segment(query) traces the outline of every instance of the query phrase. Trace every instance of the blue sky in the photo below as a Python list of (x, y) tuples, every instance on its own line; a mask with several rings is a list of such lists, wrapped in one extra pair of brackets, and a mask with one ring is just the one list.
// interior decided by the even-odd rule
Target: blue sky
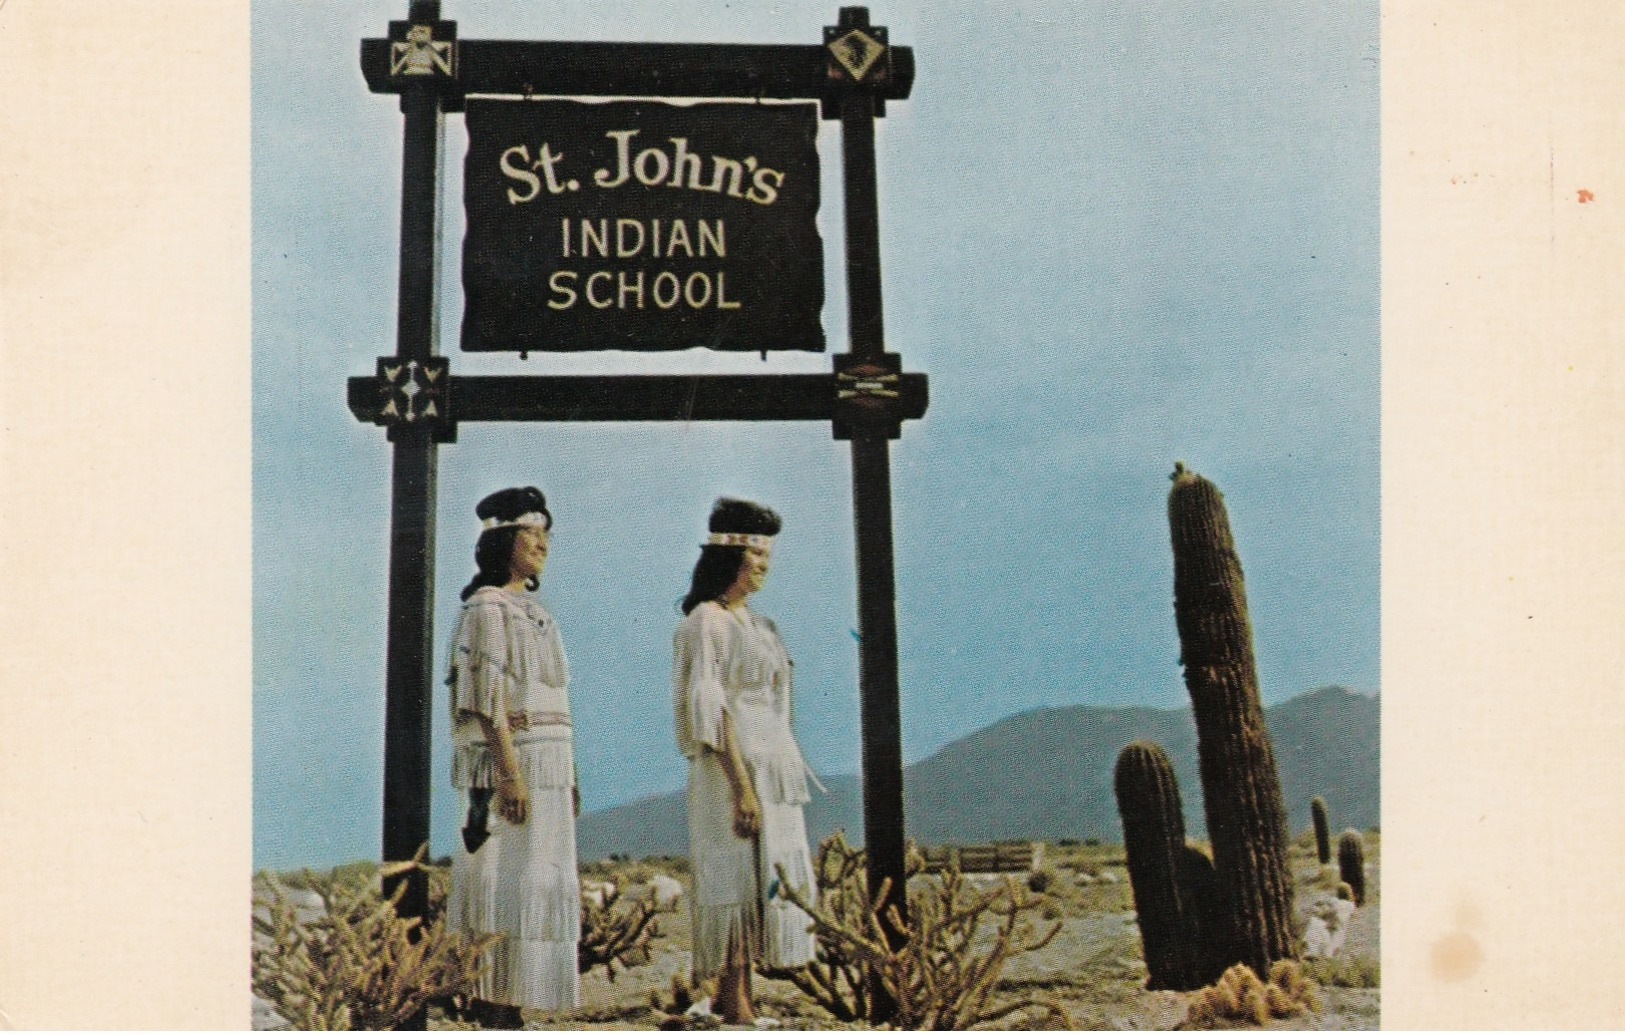
[[(1328, 683), (1379, 688), (1378, 23), (1375, 3), (884, 4), (870, 12), (917, 55), (915, 91), (878, 125), (879, 186), (888, 347), (932, 378), (931, 409), (893, 448), (904, 758), (909, 762), (1013, 712), (1067, 704), (1183, 705), (1165, 514), (1167, 476), (1180, 458), (1224, 490), (1245, 569), (1265, 701)], [(256, 866), (326, 865), (379, 852), (390, 448), (379, 429), (357, 423), (344, 407), (344, 381), (393, 350), (401, 121), (394, 99), (367, 93), (357, 65), (358, 40), (404, 16), (406, 5), (254, 3), (254, 857)], [(776, 618), (798, 663), (797, 733), (815, 769), (855, 773), (859, 757), (849, 449), (821, 425), (466, 425), (441, 453), (435, 634), (438, 670), (472, 560), (475, 500), (506, 484), (539, 484), (559, 523), (541, 595), (558, 617), (572, 662), (579, 766), (589, 810), (680, 787), (685, 773), (670, 736), (669, 639), (711, 499), (728, 492), (771, 502), (787, 519), (758, 608)], [(463, 37), (816, 43), (837, 6), (742, 2), (513, 4), (444, 0)], [(461, 119), (450, 116), (445, 130), (441, 326), (454, 373), (825, 372), (828, 356), (480, 355), (458, 353)], [(845, 350), (838, 131), (821, 129), (827, 333), (832, 351)], [(435, 707), (435, 851), (448, 850), (455, 829), (442, 705)]]

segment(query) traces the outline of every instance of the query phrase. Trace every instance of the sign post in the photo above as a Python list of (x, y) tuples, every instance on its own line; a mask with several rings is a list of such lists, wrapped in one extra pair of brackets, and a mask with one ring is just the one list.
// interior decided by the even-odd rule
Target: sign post
[[(894, 46), (862, 7), (844, 7), (819, 46), (458, 41), (456, 23), (440, 20), (439, 0), (413, 0), (407, 22), (391, 22), (388, 38), (361, 41), (361, 69), (371, 91), (398, 94), (405, 122), (397, 349), (368, 376), (348, 379), (348, 405), (358, 419), (384, 426), (394, 447), (386, 695), (383, 859), (408, 860), (428, 841), (434, 516), (437, 450), (463, 421), (693, 420), (828, 420), (836, 439), (851, 441), (857, 580), (865, 843), (869, 886), (894, 947), (904, 939), (887, 906), (907, 923), (889, 442), (927, 409), (928, 381), (884, 348), (873, 120), (911, 92), (913, 50)], [(822, 246), (814, 224), (818, 202), (815, 114), (807, 105), (762, 102), (816, 100), (823, 119), (841, 119), (850, 341), (828, 375), (454, 376), (437, 350), (434, 319), (439, 143), (443, 112), (465, 112), (469, 128), (462, 345), (468, 351), (662, 350), (695, 347), (743, 351), (822, 350)], [(400, 907), (405, 916), (423, 915), (427, 886), (415, 871)], [(729, 99), (680, 107), (647, 100), (583, 104), (578, 97)], [(871, 992), (881, 1020), (891, 1007), (871, 974)]]
[[(907, 924), (901, 743), (889, 451), (889, 440), (900, 435), (900, 422), (883, 387), (901, 371), (900, 356), (885, 353), (873, 121), (885, 103), (875, 87), (887, 80), (892, 60), (885, 29), (870, 26), (866, 8), (841, 8), (838, 25), (827, 31), (831, 75), (843, 85), (837, 98), (841, 122), (850, 346), (836, 370), (852, 384), (847, 420), (836, 431), (851, 438), (853, 499), (859, 620), (860, 690), (864, 831), (870, 901), (878, 904), (881, 926), (893, 948), (901, 945), (904, 935), (892, 921), (893, 912)], [(871, 974), (869, 993), (883, 1016), (892, 1010), (885, 991)]]
[[(388, 428), (393, 454), (387, 654), (382, 856), (385, 861), (409, 860), (430, 836), (430, 730), (435, 502), (438, 430), (431, 421), (405, 420)], [(401, 77), (400, 103), (404, 124), (396, 351), (393, 361), (380, 360), (380, 375), (389, 385), (410, 386), (436, 353), (434, 306), (439, 187), (439, 144), (442, 126), (441, 85), (452, 72), (446, 57), (451, 48), (430, 42), (439, 14), (439, 0), (413, 0), (407, 23), (391, 23), (392, 62)], [(402, 878), (409, 882), (399, 907), (404, 916), (422, 916), (427, 904), (427, 882), (422, 872), (413, 871), (384, 888), (391, 894)], [(411, 417), (416, 394), (408, 390), (398, 402)]]

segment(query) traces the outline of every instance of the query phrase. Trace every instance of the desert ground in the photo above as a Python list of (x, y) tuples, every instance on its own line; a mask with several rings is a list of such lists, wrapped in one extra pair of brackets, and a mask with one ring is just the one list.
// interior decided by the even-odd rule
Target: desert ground
[[(1065, 842), (1045, 845), (1038, 879), (1019, 873), (1016, 879), (1042, 891), (1026, 893), (1036, 904), (1026, 916), (1034, 927), (1046, 931), (1059, 920), (1060, 930), (1042, 949), (1013, 955), (1005, 965), (994, 1001), (1029, 999), (1059, 1005), (1073, 1029), (1167, 1030), (1183, 1026), (1192, 994), (1145, 990), (1146, 972), (1121, 846)], [(602, 860), (582, 865), (583, 881), (610, 880), (632, 893), (658, 871), (684, 882), (685, 893), (676, 900), (674, 912), (663, 914), (646, 956), (610, 978), (601, 967), (583, 976), (582, 1008), (568, 1013), (526, 1013), (526, 1027), (533, 1030), (649, 1030), (672, 1021), (672, 979), (686, 977), (689, 963), (686, 859)], [(1265, 1027), (1298, 1030), (1376, 1029), (1380, 1021), (1380, 833), (1365, 832), (1366, 900), (1342, 926), (1342, 943), (1334, 957), (1304, 961), (1305, 972), (1316, 984), (1319, 1010), (1269, 1022)], [(789, 981), (756, 978), (757, 1010), (769, 1026), (793, 1030), (850, 1030), (867, 1025), (839, 1022)], [(1301, 929), (1310, 915), (1329, 913), (1336, 883), (1336, 864), (1324, 868), (1316, 861), (1312, 837), (1305, 835), (1294, 841), (1291, 857), (1296, 883), (1295, 902)], [(1055, 1018), (1036, 1011), (1014, 1015), (993, 1027), (1058, 1026)], [(477, 1026), (450, 1018), (435, 1007), (428, 1018), (432, 1030), (472, 1030)], [(263, 1002), (255, 1001), (255, 1028), (280, 1026)], [(972, 886), (985, 886), (1003, 876), (969, 875)]]

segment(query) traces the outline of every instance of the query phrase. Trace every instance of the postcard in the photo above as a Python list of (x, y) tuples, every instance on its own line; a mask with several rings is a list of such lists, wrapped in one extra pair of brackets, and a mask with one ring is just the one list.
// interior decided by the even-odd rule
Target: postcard
[[(430, 997), (428, 1024), (573, 1028), (758, 1024), (1156, 1028), (1269, 1018), (1269, 1026), (1599, 1026), (1618, 1019), (1605, 976), (1618, 936), (1594, 924), (1612, 892), (1554, 876), (1617, 833), (1604, 778), (1618, 726), (1605, 720), (1618, 492), (1597, 469), (1612, 440), (1618, 148), (1607, 117), (1620, 15), (1595, 6), (1079, 4), (798, 7), (761, 3), (319, 5), (262, 0), (66, 12), (0, 4), (0, 32), (20, 61), (3, 258), (12, 749), (5, 753), (7, 932), (0, 941), (0, 1018), (10, 1027), (260, 1027), (318, 1020), (264, 979), (294, 929), (397, 880), (438, 938), (484, 933), (483, 977)], [(875, 933), (848, 922), (876, 886), (849, 868), (861, 847), (873, 872), (911, 875), (883, 932), (952, 940), (934, 911), (973, 901), (1012, 927), (955, 950), (967, 961), (1006, 951), (990, 994), (948, 1006), (862, 987)]]

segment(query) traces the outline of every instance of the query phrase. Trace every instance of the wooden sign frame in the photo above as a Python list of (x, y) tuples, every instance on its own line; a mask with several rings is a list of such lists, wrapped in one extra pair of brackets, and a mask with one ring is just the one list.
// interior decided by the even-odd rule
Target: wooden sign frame
[[(836, 439), (851, 441), (858, 608), (864, 835), (872, 900), (889, 886), (881, 914), (894, 945), (902, 942), (886, 906), (906, 922), (901, 747), (889, 447), (905, 420), (923, 417), (929, 397), (926, 375), (903, 372), (900, 355), (885, 351), (873, 126), (889, 101), (908, 98), (915, 74), (912, 49), (891, 44), (885, 27), (871, 25), (866, 7), (843, 7), (820, 45), (664, 44), (458, 40), (456, 22), (441, 20), (439, 0), (412, 0), (407, 21), (390, 22), (388, 37), (361, 41), (361, 69), (371, 91), (398, 94), (404, 125), (396, 352), (378, 359), (374, 376), (348, 379), (348, 406), (357, 419), (383, 426), (393, 446), (386, 687), (383, 860), (408, 860), (429, 840), (435, 514), (438, 444), (454, 441), (461, 421), (702, 420), (829, 420)], [(434, 307), (440, 125), (446, 112), (458, 112), (468, 95), (817, 99), (823, 118), (841, 120), (850, 346), (826, 375), (456, 377), (437, 349)], [(428, 896), (425, 881), (410, 875), (400, 912), (422, 916)]]

